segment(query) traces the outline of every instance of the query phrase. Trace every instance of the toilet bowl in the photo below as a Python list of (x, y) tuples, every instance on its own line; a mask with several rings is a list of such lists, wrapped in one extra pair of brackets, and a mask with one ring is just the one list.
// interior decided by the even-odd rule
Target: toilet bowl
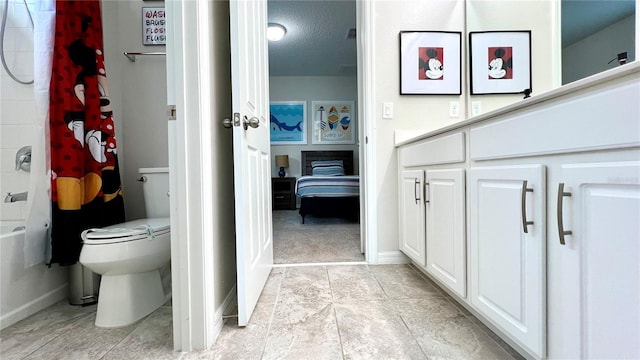
[(79, 261), (90, 270), (102, 276), (100, 285), (95, 325), (101, 327), (120, 327), (129, 325), (149, 314), (164, 304), (170, 295), (165, 293), (162, 281), (160, 270), (170, 263), (170, 220), (168, 216), (168, 172), (167, 168), (150, 169), (139, 169), (143, 183), (147, 215), (164, 217), (152, 217), (130, 221), (102, 228), (85, 230), (81, 235), (83, 243)]

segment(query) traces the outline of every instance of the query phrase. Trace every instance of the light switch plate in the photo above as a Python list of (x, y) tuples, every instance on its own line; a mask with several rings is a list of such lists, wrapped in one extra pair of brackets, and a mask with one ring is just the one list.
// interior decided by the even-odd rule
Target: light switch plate
[(393, 117), (393, 103), (391, 102), (386, 102), (384, 103), (383, 104), (383, 109), (382, 118), (385, 119), (392, 119)]
[(459, 117), (459, 102), (457, 101), (451, 101), (450, 104), (450, 112), (449, 116), (452, 117)]
[(482, 113), (481, 102), (482, 101), (472, 101), (471, 110), (471, 115), (473, 116), (477, 116), (481, 114)]

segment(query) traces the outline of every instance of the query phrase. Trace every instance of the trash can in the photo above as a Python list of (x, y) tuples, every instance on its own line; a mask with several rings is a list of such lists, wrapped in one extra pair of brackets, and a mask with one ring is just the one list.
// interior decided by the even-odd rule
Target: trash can
[(100, 275), (93, 272), (78, 262), (69, 268), (69, 303), (72, 305), (86, 306), (96, 304), (98, 299), (100, 280)]

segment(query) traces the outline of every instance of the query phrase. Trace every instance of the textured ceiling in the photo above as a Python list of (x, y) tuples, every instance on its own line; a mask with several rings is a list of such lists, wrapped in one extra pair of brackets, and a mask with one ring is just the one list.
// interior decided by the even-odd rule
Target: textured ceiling
[(292, 1), (281, 0), (268, 0), (268, 22), (273, 23), (279, 23), (287, 28), (287, 33), (281, 41), (269, 43), (270, 76), (311, 76), (354, 75), (356, 70), (356, 42), (355, 38), (346, 39), (348, 28), (355, 28), (356, 21), (355, 0), (333, 1), (303, 0)]
[[(270, 76), (323, 76), (356, 75), (356, 39), (346, 39), (348, 28), (355, 28), (356, 21), (355, 0), (340, 0), (336, 1), (318, 0), (268, 0), (268, 22), (279, 23), (287, 28), (287, 33), (281, 41), (269, 43)], [(562, 45), (566, 46), (584, 38), (634, 13), (635, 9), (635, 0), (562, 0)]]

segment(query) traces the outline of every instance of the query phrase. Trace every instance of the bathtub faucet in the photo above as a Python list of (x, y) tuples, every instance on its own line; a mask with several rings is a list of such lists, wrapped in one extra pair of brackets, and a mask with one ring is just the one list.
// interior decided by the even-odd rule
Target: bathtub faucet
[(25, 146), (20, 148), (16, 154), (15, 162), (16, 166), (16, 170), (22, 170), (30, 173), (31, 161), (31, 154), (32, 146)]
[(28, 192), (24, 192), (12, 194), (13, 193), (9, 192), (4, 199), (5, 204), (6, 203), (10, 203), (20, 201), (25, 201), (27, 200)]

